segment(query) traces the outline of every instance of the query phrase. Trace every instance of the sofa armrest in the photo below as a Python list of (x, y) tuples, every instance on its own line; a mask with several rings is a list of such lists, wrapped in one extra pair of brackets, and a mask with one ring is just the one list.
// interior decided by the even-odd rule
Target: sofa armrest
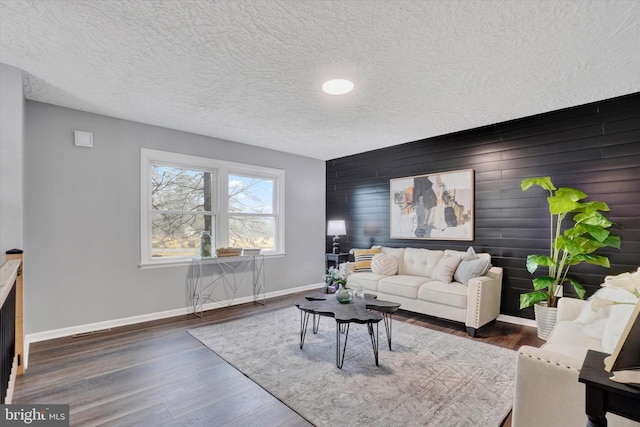
[(585, 410), (585, 394), (584, 385), (578, 382), (578, 377), (582, 364), (581, 360), (564, 355), (529, 346), (522, 346), (517, 353), (514, 402), (512, 416), (512, 427), (549, 426), (574, 426), (585, 425), (586, 421)]
[(580, 314), (582, 309), (587, 302), (587, 301), (575, 298), (565, 297), (558, 299), (557, 321), (571, 321), (576, 319)]
[[(583, 360), (566, 355), (552, 352), (541, 348), (522, 346), (517, 353), (514, 397), (511, 427), (563, 426), (578, 427), (585, 426), (587, 419), (585, 412), (585, 389), (584, 384), (578, 382), (579, 373), (582, 366)], [(638, 427), (639, 423), (608, 412), (607, 417), (608, 427)]]
[(467, 311), (465, 325), (472, 336), (478, 328), (496, 319), (500, 312), (501, 292), (503, 272), (501, 267), (491, 267), (486, 275), (470, 279), (468, 284), (467, 299)]

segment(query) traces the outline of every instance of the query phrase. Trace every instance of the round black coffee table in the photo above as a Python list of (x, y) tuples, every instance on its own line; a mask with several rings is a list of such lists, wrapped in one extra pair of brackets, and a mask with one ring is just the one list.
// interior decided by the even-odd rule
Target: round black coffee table
[[(317, 333), (320, 316), (335, 318), (336, 324), (336, 366), (341, 369), (343, 365), (349, 330), (350, 323), (366, 324), (371, 339), (376, 366), (378, 366), (378, 322), (384, 320), (389, 348), (391, 351), (391, 315), (401, 307), (399, 303), (377, 300), (375, 295), (367, 294), (363, 297), (355, 297), (349, 304), (342, 304), (338, 302), (333, 294), (327, 294), (316, 292), (304, 296), (306, 300), (295, 304), (301, 311), (300, 349), (303, 347), (310, 314), (313, 319), (313, 334)], [(341, 342), (341, 335), (344, 335), (344, 346)]]

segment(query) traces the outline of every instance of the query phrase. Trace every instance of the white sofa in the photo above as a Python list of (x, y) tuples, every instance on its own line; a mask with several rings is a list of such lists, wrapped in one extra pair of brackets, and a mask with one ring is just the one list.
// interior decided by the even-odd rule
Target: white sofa
[[(453, 258), (462, 259), (469, 256), (472, 249), (466, 252), (447, 250), (434, 250), (418, 248), (401, 248), (379, 247), (382, 256), (376, 255), (373, 259), (373, 271), (354, 271), (359, 259), (356, 252), (356, 263), (348, 263), (349, 274), (347, 280), (347, 287), (363, 288), (365, 292), (375, 294), (381, 299), (400, 303), (402, 309), (464, 323), (468, 334), (473, 337), (480, 327), (496, 319), (500, 311), (502, 279), (502, 268), (490, 266), (490, 255), (479, 253), (475, 259), (483, 260), (485, 267), (479, 277), (472, 277), (474, 272), (461, 272), (464, 263), (458, 264), (454, 272), (450, 271), (455, 262), (444, 265)], [(392, 269), (383, 274), (377, 273), (375, 267), (377, 259), (386, 259), (384, 268), (395, 262), (397, 268), (394, 274)]]
[[(512, 418), (512, 427), (581, 427), (586, 425), (584, 384), (578, 382), (578, 377), (585, 355), (589, 349), (610, 353), (611, 347), (615, 348), (615, 334), (624, 328), (626, 323), (624, 311), (630, 311), (633, 307), (615, 306), (623, 316), (614, 319), (615, 313), (598, 317), (594, 313), (591, 321), (584, 321), (591, 311), (590, 302), (573, 298), (560, 298), (558, 305), (557, 323), (546, 344), (539, 348), (522, 345), (517, 354), (515, 390)], [(640, 426), (640, 424), (612, 414), (607, 414), (608, 426), (613, 427)], [(614, 335), (613, 341), (607, 342), (607, 331)]]

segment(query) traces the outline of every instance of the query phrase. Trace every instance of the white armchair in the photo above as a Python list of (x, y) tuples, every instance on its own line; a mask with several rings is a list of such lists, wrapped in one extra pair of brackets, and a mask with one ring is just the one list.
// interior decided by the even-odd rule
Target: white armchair
[[(585, 385), (578, 382), (578, 377), (587, 349), (602, 351), (601, 341), (581, 334), (582, 327), (573, 321), (578, 317), (586, 301), (569, 298), (561, 298), (558, 307), (558, 321), (548, 342), (540, 348), (525, 346), (521, 347), (517, 354), (515, 392), (512, 416), (512, 427), (585, 427), (587, 420), (585, 413)], [(607, 414), (608, 427), (639, 427), (640, 423), (634, 422), (612, 414)]]

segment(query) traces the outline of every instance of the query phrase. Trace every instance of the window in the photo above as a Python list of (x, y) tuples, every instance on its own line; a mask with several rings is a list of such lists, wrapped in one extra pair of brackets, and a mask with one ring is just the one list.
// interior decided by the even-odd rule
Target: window
[(252, 247), (264, 250), (275, 250), (275, 236), (277, 215), (274, 210), (274, 184), (276, 180), (231, 174), (228, 177), (228, 206), (229, 240), (230, 246), (239, 247)]
[(141, 150), (141, 266), (181, 262), (190, 262), (192, 258), (200, 254), (200, 234), (204, 231), (210, 232), (213, 238), (212, 244), (214, 248), (224, 247), (261, 248), (264, 255), (284, 253), (284, 171), (146, 149)]
[(192, 169), (187, 169), (152, 163), (151, 168), (151, 254), (152, 258), (165, 257), (192, 257), (199, 254), (199, 236), (202, 231), (212, 232), (215, 221), (215, 216), (212, 212), (212, 172)]

